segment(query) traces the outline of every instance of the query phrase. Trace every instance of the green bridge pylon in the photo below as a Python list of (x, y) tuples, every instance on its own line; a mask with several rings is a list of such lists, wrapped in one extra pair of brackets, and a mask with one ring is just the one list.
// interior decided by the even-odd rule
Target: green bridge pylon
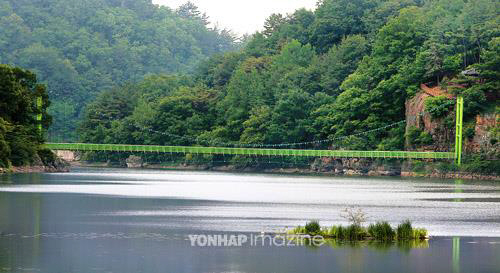
[(462, 144), (463, 122), (463, 106), (464, 104), (462, 95), (457, 97), (456, 110), (456, 126), (455, 153), (455, 157), (456, 163), (459, 167), (461, 164), (462, 148)]
[(43, 115), (42, 117), (43, 105), (43, 101), (42, 97), (37, 97), (36, 104), (38, 112), (36, 116), (37, 125), (37, 129), (38, 129), (40, 135), (43, 135), (42, 126), (42, 121)]

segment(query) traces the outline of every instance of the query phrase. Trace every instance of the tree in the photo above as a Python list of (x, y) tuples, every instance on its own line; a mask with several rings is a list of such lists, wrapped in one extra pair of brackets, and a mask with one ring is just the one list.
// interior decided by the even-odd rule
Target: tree
[(415, 6), (419, 7), (423, 5), (424, 1), (420, 0), (388, 0), (390, 1), (379, 0), (377, 4), (374, 8), (366, 10), (362, 18), (363, 23), (369, 36), (373, 38), (378, 30), (382, 27), (391, 19), (398, 16), (399, 12), (406, 7)]
[(207, 15), (205, 13), (201, 13), (196, 5), (190, 1), (189, 1), (179, 7), (176, 11), (176, 13), (180, 16), (184, 18), (201, 20), (205, 25), (208, 25), (209, 23)]
[(276, 14), (276, 13), (269, 16), (266, 20), (264, 24), (264, 30), (262, 33), (265, 37), (269, 37), (273, 35), (273, 33), (277, 32), (282, 25), (285, 21), (285, 19), (282, 14)]
[(243, 123), (244, 129), (240, 139), (242, 143), (256, 144), (269, 143), (269, 131), (271, 123), (272, 109), (268, 106), (259, 106), (252, 109), (250, 117)]
[[(12, 164), (17, 166), (31, 163), (39, 148), (39, 144), (43, 143), (44, 139), (42, 134), (38, 130), (38, 124), (34, 117), (38, 114), (44, 115), (41, 123), (43, 129), (47, 129), (51, 122), (51, 118), (47, 113), (47, 108), (50, 104), (45, 86), (37, 83), (36, 75), (29, 71), (19, 68), (6, 65), (0, 65), (0, 96), (2, 99), (0, 102), (0, 166), (8, 167)], [(42, 98), (42, 105), (41, 109), (37, 108), (37, 98)]]
[(372, 0), (322, 0), (317, 3), (319, 4), (315, 13), (316, 17), (314, 22), (311, 27), (311, 44), (321, 53), (327, 52), (330, 47), (339, 42), (344, 36), (351, 35), (368, 33), (362, 20), (365, 11), (372, 9), (376, 4), (376, 2)]
[(106, 138), (112, 142), (112, 137), (110, 139), (102, 136), (113, 136), (110, 131), (113, 121), (121, 120), (130, 115), (131, 115), (138, 97), (136, 90), (134, 85), (126, 85), (126, 86), (114, 88), (102, 93), (95, 101), (88, 105), (85, 111), (85, 116), (84, 120), (80, 126), (78, 131), (81, 141), (89, 143), (105, 143)]
[(173, 94), (162, 99), (159, 104), (157, 113), (148, 123), (154, 131), (168, 133), (165, 135), (153, 134), (146, 143), (151, 144), (176, 145), (192, 145), (197, 143), (193, 140), (203, 132), (208, 131), (215, 122), (214, 109), (214, 92), (199, 86), (194, 88), (181, 87)]
[(341, 93), (340, 86), (343, 81), (353, 72), (354, 72), (362, 58), (368, 54), (368, 41), (361, 35), (346, 36), (340, 44), (334, 46), (325, 54), (316, 61), (313, 66), (315, 73), (321, 75), (319, 82), (322, 92), (335, 96)]

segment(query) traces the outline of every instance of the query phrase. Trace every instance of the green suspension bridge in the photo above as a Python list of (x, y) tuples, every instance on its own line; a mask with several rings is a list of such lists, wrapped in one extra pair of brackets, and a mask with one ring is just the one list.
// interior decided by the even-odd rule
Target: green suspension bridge
[[(307, 157), (325, 157), (348, 158), (387, 158), (410, 159), (440, 159), (455, 160), (459, 166), (461, 162), (462, 146), (463, 99), (463, 97), (458, 97), (456, 105), (456, 133), (455, 148), (454, 152), (427, 152), (405, 151), (366, 151), (332, 150), (281, 149), (269, 148), (256, 148), (257, 145), (247, 145), (250, 147), (239, 148), (217, 147), (177, 146), (134, 145), (112, 144), (63, 143), (49, 143), (43, 144), (45, 148), (53, 150), (84, 151), (103, 151), (126, 152), (172, 153), (195, 154), (234, 155), (265, 156), (284, 156)], [(299, 143), (293, 144), (280, 144), (272, 146), (295, 146)], [(41, 121), (41, 115), (37, 115), (37, 120)], [(37, 106), (41, 107), (40, 102)]]

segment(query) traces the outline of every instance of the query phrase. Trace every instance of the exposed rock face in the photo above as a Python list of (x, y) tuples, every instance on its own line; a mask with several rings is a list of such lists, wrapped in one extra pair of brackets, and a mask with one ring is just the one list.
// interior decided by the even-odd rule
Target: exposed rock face
[(421, 83), (420, 87), (423, 92), (427, 94), (435, 97), (438, 96), (444, 96), (450, 99), (453, 99), (453, 96), (440, 88), (439, 86), (431, 87), (426, 86), (428, 85), (422, 84)]
[(333, 158), (326, 157), (317, 159), (311, 167), (314, 172), (331, 173), (338, 175), (353, 175), (366, 176), (364, 175), (373, 176), (398, 176), (401, 172), (401, 166), (399, 162), (385, 163), (376, 162), (375, 160), (371, 159), (352, 158), (348, 159), (344, 158)]
[[(406, 125), (407, 123), (406, 131), (408, 132), (411, 127), (415, 127), (424, 130), (432, 135), (433, 139), (433, 144), (425, 147), (421, 147), (417, 150), (428, 151), (449, 151), (454, 144), (455, 132), (455, 128), (447, 128), (443, 124), (444, 118), (436, 119), (431, 118), (430, 114), (425, 113), (425, 100), (432, 96), (425, 92), (419, 92), (411, 99), (406, 102)], [(407, 151), (412, 149), (407, 140), (406, 145)], [(454, 112), (450, 112), (450, 116), (454, 114)]]
[[(455, 143), (455, 116), (456, 114), (454, 110), (450, 111), (449, 116), (453, 121), (452, 127), (447, 127), (444, 121), (446, 118), (432, 119), (430, 115), (425, 112), (425, 99), (432, 96), (427, 92), (422, 91), (417, 94), (411, 99), (406, 102), (406, 113), (407, 125), (406, 129), (407, 133), (412, 126), (424, 130), (432, 135), (433, 139), (433, 144), (428, 146), (420, 147), (416, 150), (429, 151), (452, 151)], [(475, 117), (474, 136), (469, 140), (464, 134), (463, 141), (463, 151), (466, 153), (475, 153), (500, 154), (500, 144), (495, 138), (493, 130), (499, 126), (500, 115), (493, 113), (483, 113)], [(412, 147), (406, 142), (406, 149), (411, 151)]]
[(75, 151), (59, 150), (55, 152), (58, 158), (60, 158), (68, 162), (80, 161), (80, 155), (78, 155)]
[(126, 163), (128, 168), (142, 168), (143, 166), (143, 161), (141, 157), (132, 155), (126, 159)]
[(500, 123), (500, 115), (493, 113), (487, 113), (480, 115), (476, 116), (474, 131), (474, 136), (470, 139), (464, 136), (464, 150), (468, 153), (484, 153), (494, 155), (500, 154), (500, 143), (494, 134), (493, 129), (498, 127)]
[(425, 101), (428, 97), (432, 97), (429, 94), (422, 92), (417, 93), (412, 99), (406, 101), (406, 118), (407, 130), (412, 126), (419, 128), (424, 128), (428, 131), (434, 129), (431, 123), (430, 116), (426, 115), (419, 117), (419, 114), (422, 113), (425, 108)]
[(66, 161), (63, 159), (56, 157), (54, 161), (45, 165), (45, 172), (69, 172), (70, 164)]

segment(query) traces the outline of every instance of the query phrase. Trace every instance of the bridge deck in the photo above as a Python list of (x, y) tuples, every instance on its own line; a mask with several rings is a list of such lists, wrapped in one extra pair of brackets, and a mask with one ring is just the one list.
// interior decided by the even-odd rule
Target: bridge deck
[(310, 150), (286, 149), (241, 148), (204, 147), (186, 146), (164, 146), (142, 145), (101, 144), (64, 143), (46, 143), (43, 147), (53, 150), (91, 151), (110, 151), (133, 152), (171, 153), (209, 154), (238, 155), (280, 156), (324, 157), (355, 158), (396, 158), (419, 159), (454, 159), (456, 154), (448, 152), (422, 152), (400, 151), (356, 151), (334, 150)]

